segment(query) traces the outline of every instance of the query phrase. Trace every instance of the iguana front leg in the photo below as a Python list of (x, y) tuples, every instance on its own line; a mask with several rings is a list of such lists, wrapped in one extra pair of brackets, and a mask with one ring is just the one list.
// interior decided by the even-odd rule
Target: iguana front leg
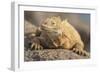
[(90, 57), (89, 53), (84, 50), (81, 50), (77, 48), (73, 48), (73, 50), (72, 51), (80, 55)]
[(39, 43), (33, 42), (31, 46), (31, 50), (34, 50), (32, 49), (37, 50), (42, 50), (43, 48)]
[(42, 50), (43, 48), (43, 46), (41, 46), (40, 41), (38, 37), (36, 37), (32, 39), (31, 45), (30, 49), (33, 50)]
[(84, 47), (82, 43), (77, 43), (72, 49), (72, 51), (80, 55), (90, 57), (90, 54), (83, 49)]

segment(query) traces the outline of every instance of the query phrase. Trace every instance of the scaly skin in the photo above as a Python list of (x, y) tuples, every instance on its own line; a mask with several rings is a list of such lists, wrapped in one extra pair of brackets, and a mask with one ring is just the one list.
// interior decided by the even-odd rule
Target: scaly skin
[(40, 45), (44, 48), (52, 48), (50, 49), (55, 48), (62, 48), (71, 50), (81, 55), (88, 56), (90, 55), (85, 51), (84, 50), (84, 45), (83, 41), (82, 41), (80, 36), (76, 29), (66, 20), (64, 20), (62, 21), (60, 17), (49, 17), (51, 18), (47, 18), (41, 26), (40, 25), (41, 32), (40, 36), (37, 38), (34, 39), (39, 41), (38, 43), (40, 47)]

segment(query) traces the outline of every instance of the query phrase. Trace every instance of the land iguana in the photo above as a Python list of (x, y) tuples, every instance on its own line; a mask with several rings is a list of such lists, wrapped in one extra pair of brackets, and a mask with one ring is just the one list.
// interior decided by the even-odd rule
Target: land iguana
[(39, 30), (40, 34), (32, 39), (31, 41), (32, 45), (31, 43), (31, 49), (46, 49), (44, 48), (49, 49), (56, 49), (61, 48), (71, 50), (76, 53), (80, 55), (87, 56), (89, 56), (89, 53), (84, 50), (84, 44), (78, 32), (67, 20), (68, 19), (62, 20), (61, 19), (58, 15), (58, 17), (52, 16), (54, 17), (50, 17), (48, 18), (40, 25)]

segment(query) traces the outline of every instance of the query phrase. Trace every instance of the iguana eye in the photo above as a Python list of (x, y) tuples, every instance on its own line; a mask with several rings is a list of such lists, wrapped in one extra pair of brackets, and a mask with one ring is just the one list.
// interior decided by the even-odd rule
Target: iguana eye
[(52, 24), (55, 24), (53, 21)]
[(52, 22), (52, 25), (55, 25), (55, 22)]

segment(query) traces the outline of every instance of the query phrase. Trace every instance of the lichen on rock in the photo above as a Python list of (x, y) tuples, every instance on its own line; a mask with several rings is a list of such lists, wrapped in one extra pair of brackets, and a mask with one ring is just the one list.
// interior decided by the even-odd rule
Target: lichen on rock
[(69, 50), (63, 49), (46, 49), (44, 50), (32, 50), (34, 51), (29, 50), (25, 50), (24, 53), (24, 61), (28, 62), (33, 61), (42, 61), (55, 60), (67, 60), (80, 59), (89, 59), (89, 57), (85, 56), (81, 56)]

